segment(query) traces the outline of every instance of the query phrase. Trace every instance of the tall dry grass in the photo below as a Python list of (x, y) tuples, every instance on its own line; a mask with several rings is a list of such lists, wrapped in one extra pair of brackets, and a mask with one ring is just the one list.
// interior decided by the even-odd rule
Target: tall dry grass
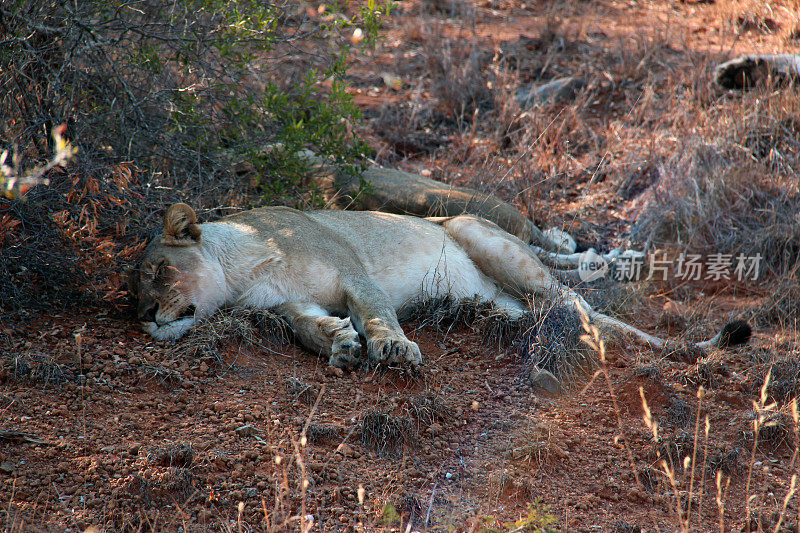
[[(703, 386), (698, 387), (696, 395), (697, 401), (692, 434), (686, 436), (686, 446), (676, 446), (668, 437), (665, 443), (661, 421), (653, 415), (643, 388), (639, 387), (643, 423), (650, 433), (656, 452), (655, 471), (658, 478), (646, 480), (651, 487), (660, 485), (668, 489), (672, 509), (681, 532), (708, 531), (714, 524), (721, 533), (739, 527), (744, 531), (794, 531), (800, 526), (797, 497), (797, 477), (800, 469), (800, 418), (796, 396), (779, 404), (770, 393), (772, 373), (770, 368), (764, 378), (757, 400), (753, 401), (752, 419), (747, 441), (750, 445), (743, 494), (729, 491), (732, 477), (740, 474), (739, 469), (709, 456), (709, 444), (712, 433), (727, 429), (712, 427), (713, 405), (704, 405), (706, 392)], [(608, 388), (620, 435), (636, 485), (644, 489), (640, 465), (645, 458), (637, 456), (629, 445), (628, 428), (623, 421), (626, 414), (620, 409), (606, 356), (605, 346), (597, 328), (590, 323), (586, 315), (582, 315), (582, 324), (586, 334), (581, 338), (599, 356), (600, 366), (593, 379), (602, 376)], [(763, 460), (787, 446), (793, 451), (783, 480), (769, 479)], [(778, 495), (772, 492), (780, 482), (786, 491)], [(732, 513), (731, 508), (744, 512), (740, 515)], [(707, 509), (715, 503), (717, 509)], [(704, 501), (707, 510), (703, 514)], [(761, 446), (766, 440), (767, 448)]]

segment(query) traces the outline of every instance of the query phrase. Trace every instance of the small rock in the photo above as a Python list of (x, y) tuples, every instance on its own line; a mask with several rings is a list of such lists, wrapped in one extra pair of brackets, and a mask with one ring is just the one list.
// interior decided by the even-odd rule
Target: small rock
[(686, 313), (685, 306), (671, 299), (667, 299), (662, 308), (664, 312), (666, 312), (676, 316), (683, 317)]
[(427, 428), (426, 432), (432, 435), (437, 435), (442, 432), (442, 427), (441, 425), (437, 423), (433, 423)]
[(214, 403), (213, 406), (214, 411), (219, 413), (225, 409), (225, 405), (222, 402), (218, 401)]
[(567, 103), (575, 99), (577, 93), (587, 85), (585, 81), (579, 78), (573, 77), (566, 77), (553, 80), (543, 85), (528, 87), (522, 87), (518, 89), (515, 98), (519, 105), (523, 107), (544, 106), (552, 104), (562, 104)]
[(560, 383), (556, 377), (550, 372), (535, 366), (528, 375), (529, 381), (534, 390), (542, 390), (554, 395), (558, 394), (560, 391)]
[(562, 459), (566, 459), (569, 457), (570, 453), (557, 445), (558, 444), (552, 443), (550, 447), (550, 450), (558, 457)]
[(251, 436), (256, 433), (256, 429), (251, 425), (247, 424), (236, 428), (235, 431), (238, 435), (243, 436)]
[(340, 368), (331, 366), (327, 366), (325, 370), (325, 374), (328, 376), (335, 377), (343, 377), (344, 375), (344, 371)]
[(353, 457), (354, 453), (353, 448), (349, 445), (345, 443), (340, 443), (335, 452), (347, 457)]

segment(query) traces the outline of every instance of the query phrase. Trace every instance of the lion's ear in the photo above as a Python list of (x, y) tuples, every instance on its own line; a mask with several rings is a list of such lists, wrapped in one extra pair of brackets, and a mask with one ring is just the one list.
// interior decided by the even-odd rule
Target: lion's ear
[(201, 232), (200, 226), (197, 222), (197, 218), (195, 213), (190, 206), (183, 203), (177, 203), (170, 207), (164, 217), (164, 230), (162, 240), (162, 244), (172, 246), (188, 246), (196, 243), (200, 240)]

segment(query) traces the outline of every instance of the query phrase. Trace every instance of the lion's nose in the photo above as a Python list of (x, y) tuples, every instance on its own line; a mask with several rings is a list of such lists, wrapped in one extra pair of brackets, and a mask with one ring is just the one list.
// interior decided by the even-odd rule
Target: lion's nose
[(157, 303), (145, 310), (139, 312), (140, 320), (146, 322), (156, 322), (156, 314), (158, 309), (158, 305)]

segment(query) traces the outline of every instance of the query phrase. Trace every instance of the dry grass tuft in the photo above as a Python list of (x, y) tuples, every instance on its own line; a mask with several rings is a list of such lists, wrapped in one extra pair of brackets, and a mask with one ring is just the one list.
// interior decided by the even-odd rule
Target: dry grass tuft
[(341, 441), (341, 429), (335, 426), (329, 425), (322, 425), (310, 424), (306, 430), (306, 435), (308, 442), (314, 445), (319, 445), (324, 443), (328, 443)]
[(398, 510), (405, 519), (405, 523), (412, 527), (417, 526), (415, 529), (421, 529), (425, 519), (426, 512), (426, 508), (417, 496), (413, 494), (406, 494), (401, 500), (397, 506)]
[(491, 303), (473, 299), (456, 300), (448, 295), (438, 298), (417, 300), (409, 304), (398, 312), (401, 321), (413, 321), (419, 323), (421, 327), (434, 327), (437, 331), (447, 334), (455, 327), (463, 326), (481, 330), (487, 343), (508, 346), (513, 346), (517, 343), (526, 341), (526, 335), (536, 320), (535, 311), (520, 319), (514, 319), (497, 310)]
[(648, 310), (650, 306), (646, 298), (648, 288), (645, 282), (620, 282), (604, 277), (587, 285), (575, 287), (594, 309), (600, 312), (629, 321), (640, 319)]
[(637, 469), (636, 475), (643, 489), (651, 493), (657, 492), (665, 481), (664, 474), (652, 466), (648, 466)]
[(655, 447), (655, 457), (659, 462), (664, 460), (671, 470), (677, 472), (683, 471), (684, 465), (684, 458), (688, 456), (691, 457), (694, 443), (691, 435), (679, 430), (673, 437), (661, 439)]
[(771, 372), (771, 378), (767, 387), (767, 391), (769, 398), (782, 405), (788, 402), (793, 398), (800, 396), (800, 361), (795, 356), (776, 361), (762, 369), (756, 377), (754, 383), (763, 383), (768, 372)]
[(453, 419), (455, 415), (454, 411), (445, 403), (445, 397), (436, 391), (427, 391), (411, 399), (411, 403), (409, 409), (411, 415), (417, 422), (419, 426), (429, 426), (435, 422), (446, 422)]
[(478, 321), (497, 314), (490, 304), (474, 299), (457, 300), (451, 296), (447, 295), (439, 298), (419, 299), (411, 302), (398, 311), (398, 316), (401, 322), (410, 321), (416, 322), (422, 327), (430, 327), (441, 333), (449, 333), (454, 327), (463, 326), (472, 326)]
[(522, 463), (526, 465), (542, 465), (549, 459), (551, 455), (557, 457), (564, 457), (564, 452), (553, 442), (551, 428), (546, 424), (538, 423), (525, 428), (517, 433), (508, 452), (508, 458), (516, 463)]
[[(794, 430), (795, 426), (791, 414), (780, 409), (780, 411), (770, 411), (763, 415), (763, 418), (759, 425), (758, 443), (761, 449), (767, 452), (779, 450), (785, 447), (794, 445)], [(757, 412), (753, 416), (760, 416)]]
[(414, 444), (416, 437), (412, 418), (394, 416), (378, 411), (372, 411), (363, 416), (361, 428), (361, 442), (364, 447), (375, 452), (381, 456), (394, 456), (401, 452), (405, 447)]
[(157, 447), (149, 451), (147, 457), (147, 464), (155, 466), (189, 468), (194, 460), (195, 456), (195, 452), (190, 444), (176, 443), (166, 445)]
[(141, 367), (141, 372), (145, 375), (147, 379), (152, 379), (156, 380), (162, 384), (172, 387), (184, 385), (185, 381), (184, 377), (181, 372), (176, 369), (159, 364), (143, 364)]
[(625, 521), (620, 520), (612, 523), (610, 529), (611, 533), (641, 533), (645, 530), (640, 526), (631, 524)]
[(722, 448), (714, 453), (707, 459), (706, 468), (709, 475), (715, 476), (718, 471), (729, 477), (737, 476), (743, 472), (744, 466), (741, 461), (742, 453), (739, 448), (728, 449)]
[(800, 206), (796, 172), (800, 166), (800, 139), (793, 115), (800, 107), (800, 96), (789, 94), (746, 96), (745, 101), (706, 115), (715, 128), (710, 141), (693, 138), (682, 144), (661, 166), (658, 179), (645, 195), (644, 207), (632, 229), (633, 238), (649, 247), (680, 243), (686, 249), (706, 254), (718, 253), (762, 258), (761, 276), (765, 270), (774, 275), (784, 275), (796, 268), (800, 249), (800, 225), (796, 219)]
[(460, 119), (471, 118), (476, 111), (490, 107), (494, 101), (486, 80), (491, 74), (484, 68), (488, 58), (485, 50), (476, 42), (465, 45), (463, 41), (456, 41), (440, 38), (438, 47), (431, 48), (427, 58), (429, 74), (433, 81), (433, 89), (440, 106), (447, 115)]
[(294, 377), (290, 377), (284, 380), (285, 387), (287, 394), (293, 401), (296, 400), (309, 405), (313, 405), (319, 393), (317, 389), (310, 385)]
[(764, 2), (753, 0), (721, 0), (717, 7), (718, 14), (722, 28), (737, 36), (746, 33), (772, 33), (780, 30), (782, 23), (789, 22), (786, 20), (788, 12), (780, 5), (784, 3), (780, 0), (771, 2)]
[(466, 19), (474, 18), (474, 9), (470, 3), (459, 0), (425, 0), (422, 4), (423, 9), (432, 13), (444, 15), (448, 17), (456, 17)]
[(480, 330), (487, 344), (510, 347), (526, 362), (553, 373), (560, 380), (568, 380), (591, 368), (596, 358), (580, 339), (580, 335), (583, 330), (578, 315), (570, 309), (562, 306), (536, 307), (520, 319), (513, 319), (498, 311), (489, 303), (469, 299), (457, 301), (448, 296), (440, 298), (416, 301), (400, 312), (401, 320), (410, 320), (445, 333), (457, 326), (473, 327)]
[(20, 355), (5, 358), (3, 365), (6, 374), (17, 380), (26, 379), (36, 382), (40, 382), (46, 385), (59, 385), (68, 380), (74, 379), (73, 372), (67, 366), (56, 363), (47, 357), (35, 355)]
[(541, 310), (523, 336), (523, 341), (518, 343), (521, 353), (531, 365), (547, 370), (556, 376), (563, 384), (593, 368), (597, 363), (596, 354), (580, 339), (583, 332), (580, 317), (571, 309), (561, 306), (556, 306)]
[(777, 282), (777, 286), (772, 290), (768, 301), (752, 312), (753, 319), (759, 326), (770, 326), (775, 325), (782, 329), (788, 328), (797, 331), (800, 326), (800, 281), (798, 277), (800, 273), (800, 269), (795, 269), (787, 276), (782, 278)]
[(670, 360), (692, 364), (696, 363), (701, 358), (705, 357), (706, 353), (703, 349), (690, 342), (674, 341), (668, 341), (662, 349), (662, 356)]
[(707, 390), (711, 390), (724, 386), (730, 377), (730, 371), (724, 364), (716, 361), (709, 361), (695, 364), (682, 371), (682, 382), (696, 390), (700, 386)]
[(197, 492), (196, 487), (200, 485), (199, 479), (191, 470), (184, 468), (170, 468), (164, 472), (147, 471), (135, 474), (125, 487), (127, 491), (138, 498), (142, 504), (148, 507), (160, 507), (177, 502), (181, 504)]
[(291, 329), (283, 318), (269, 310), (249, 308), (232, 308), (217, 312), (212, 316), (201, 321), (192, 331), (190, 335), (176, 344), (175, 350), (196, 358), (210, 358), (218, 363), (222, 363), (222, 357), (219, 348), (230, 343), (238, 345), (257, 346), (265, 340), (274, 344), (282, 345), (291, 342), (292, 338)]
[(675, 396), (671, 396), (668, 406), (665, 413), (665, 423), (670, 426), (676, 429), (686, 428), (688, 424), (694, 421), (695, 417), (695, 411), (686, 401), (679, 397)]

